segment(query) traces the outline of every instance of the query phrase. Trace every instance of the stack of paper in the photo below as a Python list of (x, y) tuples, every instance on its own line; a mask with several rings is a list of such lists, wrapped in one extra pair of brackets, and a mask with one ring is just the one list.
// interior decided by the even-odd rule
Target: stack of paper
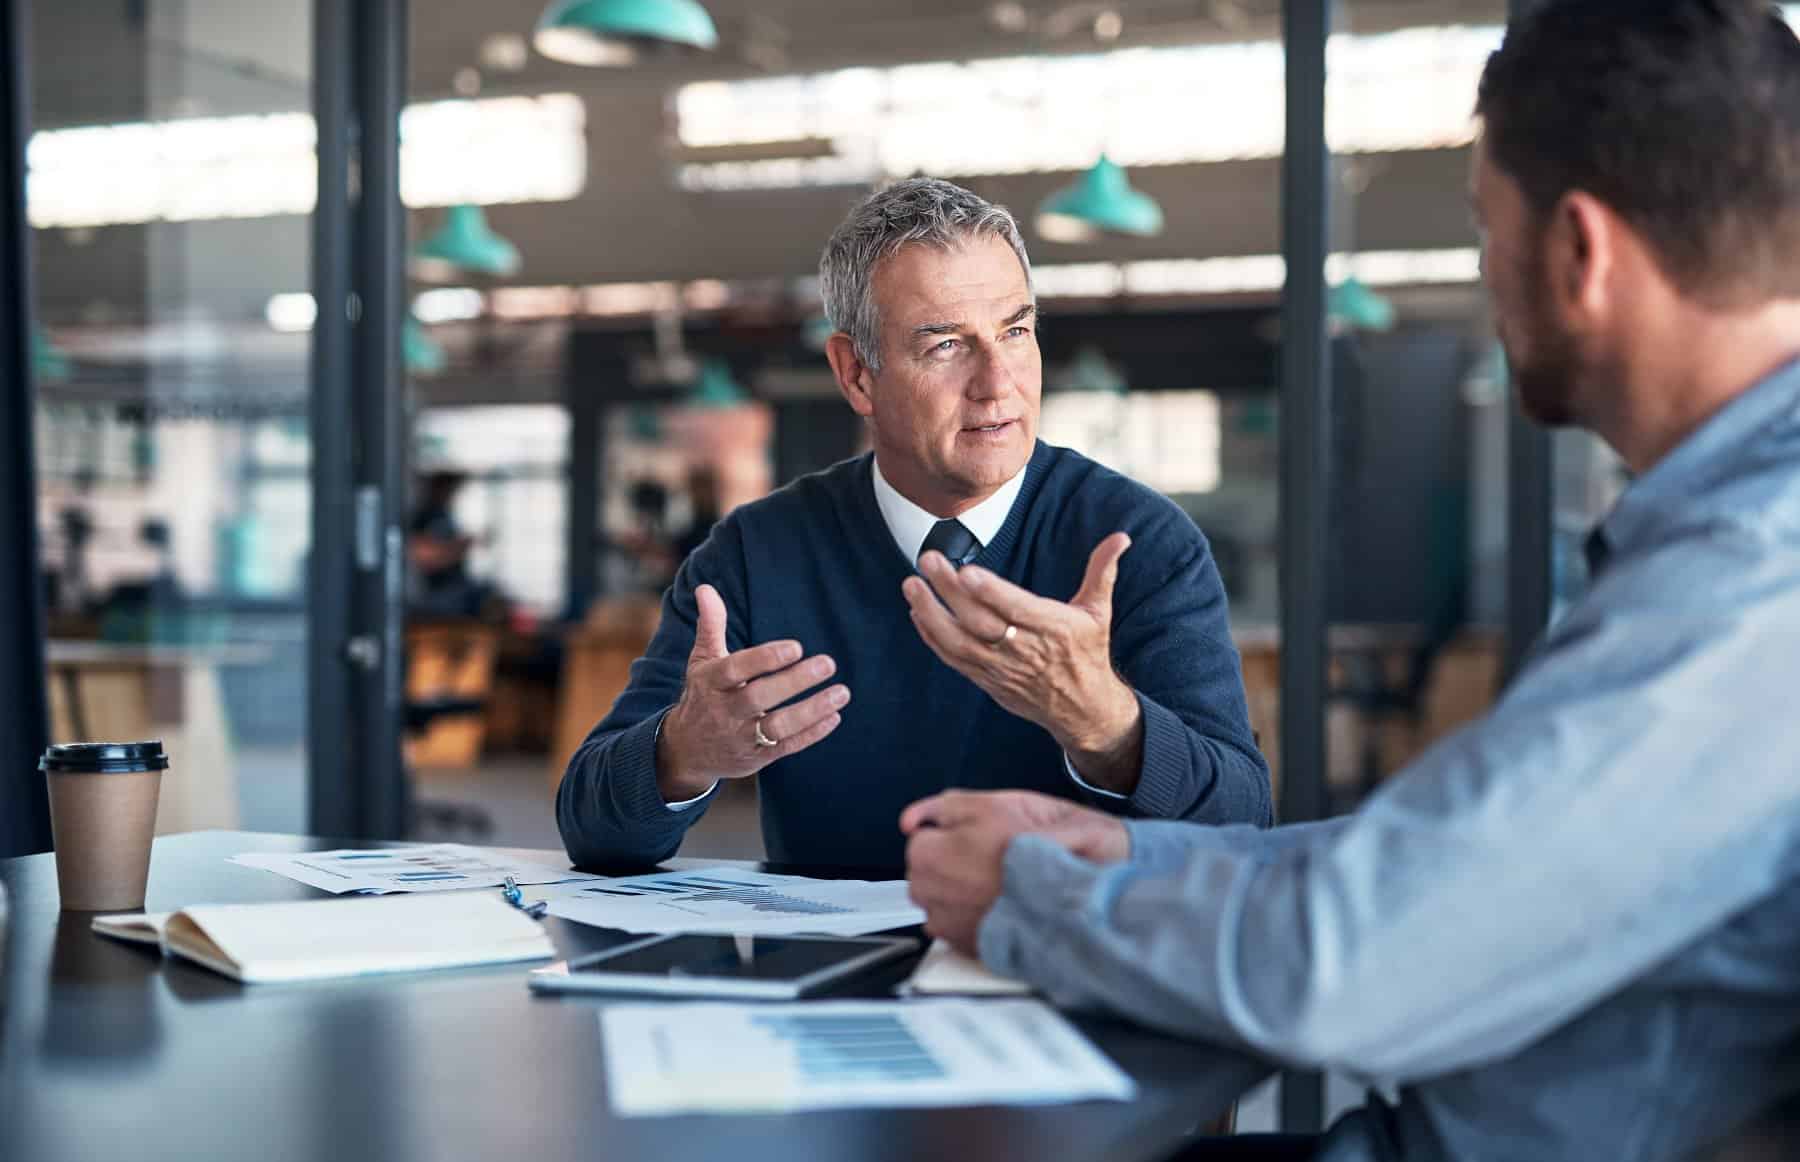
[(984, 996), (1024, 995), (1033, 991), (1029, 984), (994, 972), (979, 961), (963, 955), (942, 940), (936, 940), (899, 991), (907, 995), (949, 995)]
[(907, 1002), (819, 1002), (775, 1005), (743, 1004), (617, 1005), (601, 1012), (609, 1091), (615, 1111), (625, 1116), (707, 1113), (783, 1112), (824, 1108), (958, 1106), (984, 1104), (1038, 1104), (1095, 1099), (1128, 1100), (1135, 1095), (1132, 1081), (1050, 1008), (1032, 1000)]
[(843, 881), (779, 875), (729, 868), (712, 868), (688, 872), (672, 872), (561, 887), (550, 893), (550, 914), (583, 923), (647, 934), (700, 933), (759, 935), (827, 934), (860, 935), (922, 923), (925, 915), (908, 899), (906, 881)]
[(231, 862), (273, 872), (334, 894), (350, 893), (430, 892), (500, 886), (509, 874), (520, 885), (539, 885), (601, 878), (584, 873), (506, 859), (491, 851), (452, 843), (427, 846), (365, 850), (350, 849), (302, 853), (245, 853), (231, 858)]

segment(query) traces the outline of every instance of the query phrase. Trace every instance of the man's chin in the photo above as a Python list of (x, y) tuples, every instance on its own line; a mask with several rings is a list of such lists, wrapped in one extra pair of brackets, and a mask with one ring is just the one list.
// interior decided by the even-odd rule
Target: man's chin
[(1514, 390), (1521, 413), (1532, 422), (1548, 428), (1561, 428), (1575, 426), (1579, 421), (1573, 405), (1573, 394), (1568, 379), (1562, 375), (1551, 376), (1514, 372)]
[(997, 488), (1013, 478), (1024, 468), (1030, 457), (1031, 445), (1029, 440), (1016, 436), (1006, 446), (975, 450), (965, 450), (954, 462), (954, 472), (966, 486), (978, 490)]

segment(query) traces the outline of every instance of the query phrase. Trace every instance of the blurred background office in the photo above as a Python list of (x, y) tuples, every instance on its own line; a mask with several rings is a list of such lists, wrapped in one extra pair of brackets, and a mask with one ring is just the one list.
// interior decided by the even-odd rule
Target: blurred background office
[[(531, 0), (436, 0), (411, 11), (398, 178), (406, 213), (403, 421), (405, 830), (554, 847), (551, 792), (569, 751), (608, 706), (655, 623), (657, 594), (720, 514), (864, 448), (862, 432), (831, 386), (814, 267), (823, 240), (855, 198), (883, 180), (921, 172), (958, 180), (1019, 214), (1034, 258), (1046, 369), (1042, 432), (1171, 495), (1208, 533), (1227, 586), (1257, 729), (1280, 777), (1278, 525), (1283, 53), (1273, 0), (951, 3), (808, 0), (650, 4), (659, 52)], [(304, 831), (323, 724), (306, 721), (308, 642), (330, 593), (309, 592), (317, 454), (342, 436), (309, 422), (319, 390), (315, 94), (321, 35), (313, 4), (283, 0), (92, 0), (34, 6), (27, 202), (35, 249), (36, 473), (54, 736), (165, 734), (193, 791), (165, 806), (164, 830), (213, 825)], [(1464, 191), (1475, 79), (1506, 18), (1504, 0), (1351, 0), (1337, 5), (1327, 94), (1331, 447), (1326, 585), (1330, 620), (1326, 787), (1341, 808), (1492, 700), (1506, 657), (1509, 399), (1486, 313)], [(1618, 466), (1588, 438), (1555, 441), (1550, 576), (1563, 596), (1580, 586), (1578, 540), (1623, 483)], [(761, 851), (748, 779), (696, 831), (691, 854), (754, 856)]]

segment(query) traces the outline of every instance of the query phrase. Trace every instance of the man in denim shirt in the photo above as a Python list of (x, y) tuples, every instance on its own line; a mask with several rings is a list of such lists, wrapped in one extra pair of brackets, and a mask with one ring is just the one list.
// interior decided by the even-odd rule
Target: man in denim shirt
[[(907, 810), (910, 881), (934, 932), (1066, 1004), (1093, 1007), (1288, 1063), (1340, 1070), (1397, 1087), (1397, 1103), (1375, 1099), (1283, 1157), (1331, 1159), (1678, 1159), (1718, 1150), (1800, 1087), (1800, 44), (1773, 5), (1748, 0), (1554, 0), (1513, 26), (1482, 80), (1472, 186), (1497, 324), (1524, 409), (1540, 422), (1588, 427), (1615, 448), (1638, 478), (1589, 542), (1594, 585), (1542, 641), (1489, 717), (1435, 747), (1348, 818), (1269, 831), (1120, 820), (1022, 793), (939, 795)], [(1196, 1147), (1195, 1158), (1232, 1156), (1216, 1145)]]

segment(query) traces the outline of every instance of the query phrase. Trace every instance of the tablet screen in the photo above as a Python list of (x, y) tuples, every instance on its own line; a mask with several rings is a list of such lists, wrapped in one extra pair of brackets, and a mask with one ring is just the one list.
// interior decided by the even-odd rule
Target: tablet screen
[(670, 937), (610, 953), (603, 953), (569, 963), (568, 972), (572, 978), (587, 974), (615, 974), (765, 981), (796, 981), (851, 960), (862, 958), (892, 942), (846, 938), (818, 939), (687, 934)]

